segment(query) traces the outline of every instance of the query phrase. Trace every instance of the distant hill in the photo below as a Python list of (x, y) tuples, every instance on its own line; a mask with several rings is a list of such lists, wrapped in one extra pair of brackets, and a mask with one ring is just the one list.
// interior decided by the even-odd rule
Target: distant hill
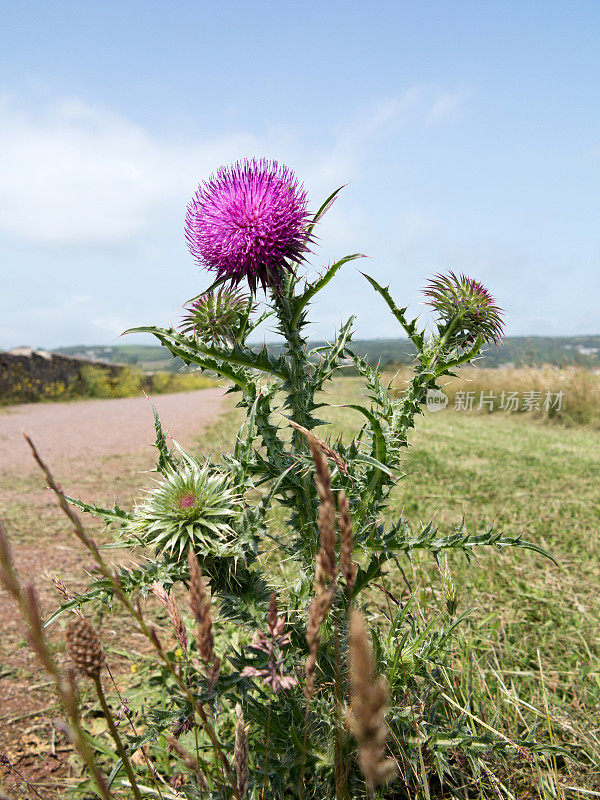
[[(568, 337), (555, 337), (534, 336), (530, 337), (508, 337), (499, 346), (487, 348), (478, 363), (482, 367), (497, 367), (509, 364), (517, 366), (537, 366), (548, 364), (564, 367), (570, 365), (589, 367), (600, 367), (600, 336)], [(383, 366), (401, 365), (410, 363), (415, 351), (409, 340), (376, 339), (357, 341), (353, 343), (354, 350), (372, 361), (380, 361)]]
[[(507, 364), (535, 366), (546, 364), (561, 366), (574, 365), (592, 367), (600, 367), (600, 336), (558, 337), (533, 336), (529, 337), (509, 337), (500, 346), (489, 348), (478, 363), (486, 367), (496, 367)], [(180, 359), (173, 359), (166, 348), (159, 346), (133, 345), (101, 346), (81, 346), (60, 348), (55, 351), (66, 355), (137, 366), (144, 371), (164, 370), (176, 371), (184, 367)], [(408, 340), (402, 339), (355, 340), (351, 345), (355, 351), (372, 362), (381, 362), (382, 366), (389, 368), (410, 363), (415, 350)], [(275, 352), (279, 350), (279, 344), (273, 343), (267, 346)]]
[(89, 345), (81, 345), (77, 346), (58, 348), (55, 352), (75, 357), (93, 360), (98, 360), (138, 367), (144, 371), (164, 370), (169, 371), (175, 371), (181, 368), (183, 364), (180, 359), (173, 359), (169, 351), (161, 346), (131, 345), (103, 346)]

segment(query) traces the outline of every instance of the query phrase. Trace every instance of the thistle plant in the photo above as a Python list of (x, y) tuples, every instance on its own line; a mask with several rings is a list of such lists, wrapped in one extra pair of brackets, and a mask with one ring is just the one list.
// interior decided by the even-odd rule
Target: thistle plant
[[(503, 313), (481, 283), (452, 273), (434, 278), (425, 293), (436, 315), (431, 335), (394, 300), (388, 288), (365, 276), (416, 349), (413, 377), (401, 398), (393, 393), (378, 369), (352, 351), (352, 318), (346, 321), (329, 344), (311, 348), (308, 333), (310, 303), (359, 252), (343, 257), (311, 280), (305, 266), (315, 242), (314, 230), (341, 192), (336, 190), (310, 215), (307, 193), (290, 169), (267, 160), (242, 162), (221, 170), (199, 187), (188, 208), (185, 234), (191, 254), (216, 280), (191, 302), (182, 328), (145, 326), (128, 331), (149, 333), (188, 365), (221, 377), (245, 418), (232, 446), (218, 462), (193, 456), (167, 440), (155, 411), (156, 483), (132, 510), (102, 507), (64, 496), (39, 457), (43, 469), (78, 537), (99, 564), (101, 578), (63, 604), (48, 620), (87, 606), (120, 604), (153, 649), (158, 664), (151, 683), (160, 690), (159, 710), (138, 709), (146, 724), (145, 735), (129, 737), (129, 749), (147, 746), (159, 774), (175, 755), (188, 771), (187, 797), (318, 798), (322, 800), (432, 796), (432, 781), (454, 797), (468, 798), (471, 786), (495, 764), (541, 748), (532, 738), (513, 743), (490, 725), (478, 725), (453, 702), (447, 682), (453, 637), (467, 612), (457, 616), (458, 599), (444, 555), (453, 549), (471, 561), (476, 548), (523, 548), (546, 554), (538, 545), (491, 528), (473, 533), (462, 524), (448, 531), (433, 522), (418, 526), (390, 512), (391, 493), (405, 477), (404, 462), (411, 431), (429, 392), (502, 335)], [(363, 423), (358, 435), (327, 441), (327, 387), (350, 359), (363, 382), (365, 402), (347, 405)], [(420, 550), (442, 569), (447, 611), (426, 620), (417, 610), (419, 585), (399, 599), (391, 587), (404, 576), (403, 565)], [(109, 569), (73, 509), (100, 517), (115, 534), (115, 543), (145, 555), (139, 566)], [(186, 645), (185, 670), (179, 666), (148, 620), (142, 603), (152, 593), (167, 610), (177, 641)], [(280, 348), (252, 347), (248, 339), (268, 317), (281, 338)], [(190, 638), (172, 591), (187, 590), (196, 635)], [(247, 285), (248, 296), (236, 294), (240, 284)]]

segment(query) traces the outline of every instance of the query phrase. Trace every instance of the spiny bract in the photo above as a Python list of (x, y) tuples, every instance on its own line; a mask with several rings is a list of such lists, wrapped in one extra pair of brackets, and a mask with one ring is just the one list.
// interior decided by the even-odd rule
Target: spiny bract
[(229, 477), (215, 469), (208, 460), (201, 465), (191, 457), (186, 455), (186, 463), (176, 470), (172, 469), (164, 473), (157, 486), (148, 490), (148, 495), (144, 502), (136, 506), (130, 528), (131, 533), (157, 552), (179, 559), (189, 547), (199, 554), (226, 555), (236, 535), (230, 523), (240, 510), (240, 498), (231, 487)]

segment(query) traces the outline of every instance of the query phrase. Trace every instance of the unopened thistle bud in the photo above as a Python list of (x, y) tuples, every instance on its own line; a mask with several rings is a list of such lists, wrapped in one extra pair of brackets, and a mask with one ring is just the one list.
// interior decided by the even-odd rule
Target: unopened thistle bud
[(487, 289), (479, 282), (462, 274), (458, 275), (450, 271), (447, 275), (436, 275), (424, 290), (426, 301), (439, 315), (441, 324), (441, 335), (447, 337), (446, 342), (451, 345), (468, 346), (480, 336), (488, 343), (497, 343), (502, 339), (504, 329), (503, 312)]
[(101, 642), (94, 628), (84, 617), (72, 621), (67, 628), (66, 639), (67, 651), (76, 670), (80, 675), (93, 678), (97, 678), (104, 663), (104, 655)]
[(182, 318), (181, 331), (196, 336), (199, 340), (217, 345), (221, 344), (225, 345), (231, 343), (239, 333), (249, 305), (248, 297), (228, 287), (221, 287), (216, 291), (207, 292), (192, 302), (186, 309), (186, 315)]

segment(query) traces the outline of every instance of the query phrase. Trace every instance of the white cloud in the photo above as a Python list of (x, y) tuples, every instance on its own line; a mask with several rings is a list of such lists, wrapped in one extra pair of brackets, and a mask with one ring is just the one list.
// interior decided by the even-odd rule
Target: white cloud
[(9, 98), (0, 99), (0, 230), (20, 239), (51, 245), (99, 248), (130, 241), (146, 229), (155, 226), (165, 208), (186, 202), (199, 176), (207, 175), (219, 165), (250, 154), (274, 156), (293, 164), (317, 197), (334, 186), (352, 180), (375, 136), (387, 126), (404, 122), (412, 111), (421, 119), (439, 119), (459, 101), (449, 93), (436, 94), (416, 86), (396, 98), (387, 99), (358, 114), (344, 128), (325, 137), (323, 146), (315, 151), (304, 142), (300, 131), (281, 127), (258, 135), (240, 130), (216, 137), (184, 143), (161, 140), (133, 121), (105, 110), (65, 99), (35, 114), (22, 112)]
[(445, 91), (440, 93), (434, 100), (426, 117), (426, 124), (437, 124), (455, 118), (460, 109), (471, 96), (472, 91), (465, 89), (454, 91)]
[(0, 227), (6, 232), (28, 240), (65, 245), (90, 245), (123, 241), (142, 230), (157, 207), (172, 199), (187, 196), (193, 186), (193, 176), (206, 173), (220, 163), (256, 149), (258, 143), (254, 137), (244, 133), (232, 134), (199, 144), (179, 145), (159, 142), (145, 130), (129, 120), (79, 103), (65, 102), (58, 104), (36, 118), (22, 114), (5, 102), (0, 111)]

